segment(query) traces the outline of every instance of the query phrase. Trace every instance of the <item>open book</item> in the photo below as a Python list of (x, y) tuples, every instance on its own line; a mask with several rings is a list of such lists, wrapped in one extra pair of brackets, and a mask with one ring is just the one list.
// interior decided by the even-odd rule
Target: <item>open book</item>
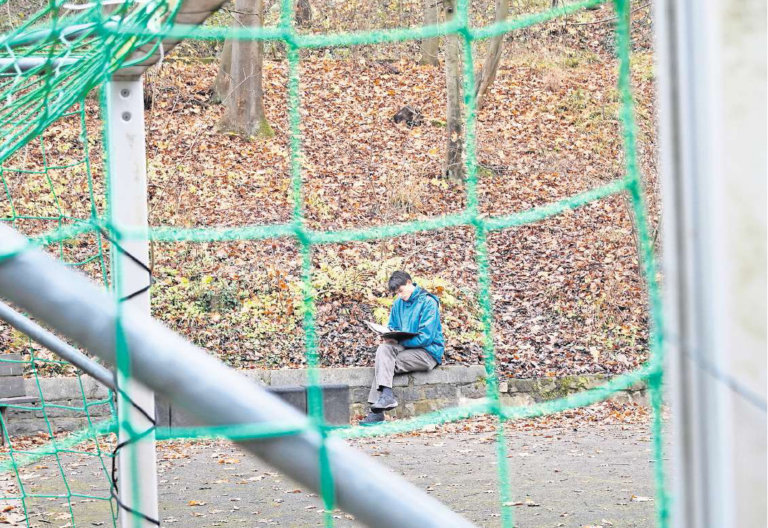
[(402, 331), (394, 330), (386, 326), (375, 323), (374, 322), (366, 321), (366, 325), (372, 330), (384, 338), (394, 339), (398, 341), (405, 340), (418, 335), (417, 333), (406, 332)]

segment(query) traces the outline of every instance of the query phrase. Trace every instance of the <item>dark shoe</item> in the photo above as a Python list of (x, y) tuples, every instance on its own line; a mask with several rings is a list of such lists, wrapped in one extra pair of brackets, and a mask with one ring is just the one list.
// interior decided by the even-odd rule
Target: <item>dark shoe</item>
[(378, 412), (370, 411), (364, 419), (359, 422), (359, 425), (365, 426), (378, 424), (379, 423), (383, 423), (385, 420), (384, 414), (382, 412)]
[(378, 400), (371, 406), (371, 410), (375, 412), (379, 412), (393, 409), (397, 407), (398, 403), (394, 396), (391, 388), (387, 388), (385, 387), (382, 391), (382, 393)]

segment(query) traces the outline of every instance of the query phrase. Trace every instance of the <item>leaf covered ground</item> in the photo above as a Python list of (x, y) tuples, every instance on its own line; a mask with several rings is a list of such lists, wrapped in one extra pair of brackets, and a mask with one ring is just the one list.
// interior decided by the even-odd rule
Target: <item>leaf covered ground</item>
[[(303, 207), (309, 227), (322, 230), (365, 228), (459, 212), (466, 206), (465, 185), (440, 178), (445, 142), (445, 83), (443, 69), (416, 64), (413, 43), (304, 53), (301, 69)], [(491, 234), (488, 239), (494, 313), (494, 332), (499, 371), (504, 376), (533, 377), (583, 373), (617, 373), (632, 369), (647, 358), (648, 313), (629, 204), (623, 196), (615, 196), (548, 220)], [(623, 176), (623, 144), (618, 116), (617, 63), (611, 51), (614, 37), (608, 8), (509, 37), (498, 76), (478, 117), (479, 196), (482, 213), (492, 216), (524, 211), (592, 188)], [(246, 139), (218, 132), (222, 109), (210, 99), (218, 65), (180, 57), (191, 50), (182, 46), (145, 80), (150, 225), (178, 227), (238, 227), (289, 222), (293, 208), (288, 146), (287, 65), (277, 49), (264, 63), (265, 112), (276, 136), (269, 139)], [(300, 255), (295, 240), (275, 239), (263, 241), (153, 243), (153, 315), (231, 364), (246, 368), (304, 365)], [(385, 279), (394, 269), (404, 269), (441, 298), (447, 363), (475, 363), (483, 361), (473, 232), (468, 226), (375, 241), (317, 246), (312, 253), (319, 358), (323, 365), (370, 365), (376, 343), (362, 321), (385, 318), (392, 300), (385, 292)], [(41, 167), (43, 148), (33, 144), (5, 164), (3, 216), (68, 215), (83, 218), (105, 207), (98, 104), (89, 98), (86, 115), (95, 196), (91, 197), (84, 165), (33, 175), (12, 169)], [(658, 217), (653, 70), (646, 11), (636, 13), (632, 61), (640, 157), (654, 233)], [(49, 167), (83, 158), (83, 144), (76, 115), (48, 128), (42, 142)], [(51, 249), (75, 263), (95, 255), (98, 240), (93, 236), (84, 236)], [(423, 125), (410, 128), (391, 119), (406, 104), (418, 108), (424, 115)], [(17, 220), (16, 226), (30, 234), (57, 227), (53, 221)], [(79, 266), (98, 280), (109, 274), (98, 258)], [(10, 349), (28, 346), (4, 328), (1, 337)]]

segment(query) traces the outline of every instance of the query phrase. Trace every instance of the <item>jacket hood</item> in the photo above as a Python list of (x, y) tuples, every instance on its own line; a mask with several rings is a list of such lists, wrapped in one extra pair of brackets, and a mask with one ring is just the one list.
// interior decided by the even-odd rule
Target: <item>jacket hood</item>
[(440, 304), (440, 299), (435, 295), (425, 290), (414, 283), (415, 289), (407, 301), (401, 301), (409, 306), (425, 297), (430, 297), (436, 301), (439, 306)]
[(414, 290), (408, 299), (408, 300), (402, 302), (406, 302), (404, 303), (411, 304), (413, 303), (426, 293), (423, 289), (416, 284), (414, 283), (415, 288)]

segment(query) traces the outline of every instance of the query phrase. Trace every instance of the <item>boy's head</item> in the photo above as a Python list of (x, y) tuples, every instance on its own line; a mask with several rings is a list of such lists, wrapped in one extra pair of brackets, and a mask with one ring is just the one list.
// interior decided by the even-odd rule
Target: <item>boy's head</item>
[(388, 288), (391, 294), (395, 294), (403, 300), (406, 301), (409, 299), (415, 288), (410, 275), (403, 271), (395, 271), (391, 276), (388, 282)]

